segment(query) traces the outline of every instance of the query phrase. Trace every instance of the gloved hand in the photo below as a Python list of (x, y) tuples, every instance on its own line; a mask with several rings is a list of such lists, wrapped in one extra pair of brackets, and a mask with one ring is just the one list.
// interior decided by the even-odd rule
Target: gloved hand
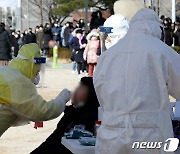
[(70, 100), (71, 96), (71, 91), (70, 91), (67, 89), (63, 89), (60, 93), (57, 98), (58, 100), (58, 98), (62, 100), (66, 103)]
[(59, 106), (58, 109), (59, 111), (57, 112), (62, 113), (65, 109), (66, 103), (70, 100), (71, 96), (71, 92), (67, 89), (63, 89), (60, 93), (54, 100)]

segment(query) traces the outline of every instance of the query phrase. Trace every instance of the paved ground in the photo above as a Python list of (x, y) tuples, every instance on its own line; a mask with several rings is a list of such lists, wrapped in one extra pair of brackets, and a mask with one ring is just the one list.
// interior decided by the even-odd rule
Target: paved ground
[[(32, 123), (28, 125), (14, 128), (10, 128), (0, 139), (0, 154), (27, 154), (37, 147), (41, 143), (51, 134), (56, 127), (56, 125), (60, 119), (60, 117), (56, 119), (48, 122), (44, 122), (44, 128), (38, 129), (37, 130), (33, 128), (33, 123)], [(48, 68), (46, 69), (45, 82), (45, 88), (41, 89), (42, 88), (38, 88), (38, 92), (47, 100), (49, 100), (57, 96), (60, 91), (64, 88), (69, 88), (67, 89), (73, 90), (76, 85), (77, 85), (78, 81), (78, 79), (77, 75), (72, 75), (71, 70), (71, 64), (62, 65), (64, 69), (52, 69)]]

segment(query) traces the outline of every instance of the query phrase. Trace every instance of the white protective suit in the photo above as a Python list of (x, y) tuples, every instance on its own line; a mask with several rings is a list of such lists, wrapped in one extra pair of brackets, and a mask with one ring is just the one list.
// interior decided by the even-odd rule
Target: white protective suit
[(131, 149), (134, 141), (164, 142), (169, 138), (173, 136), (169, 107), (169, 94), (176, 98), (178, 100), (180, 100), (180, 56), (173, 50), (161, 41), (160, 42), (161, 32), (159, 20), (157, 15), (153, 10), (147, 9), (141, 9), (133, 18), (130, 24), (130, 28), (126, 36), (115, 45), (108, 50), (100, 57), (94, 76), (94, 84), (99, 101), (104, 111), (103, 115), (102, 124), (98, 131), (96, 147), (96, 154), (164, 154), (163, 146), (161, 149)]

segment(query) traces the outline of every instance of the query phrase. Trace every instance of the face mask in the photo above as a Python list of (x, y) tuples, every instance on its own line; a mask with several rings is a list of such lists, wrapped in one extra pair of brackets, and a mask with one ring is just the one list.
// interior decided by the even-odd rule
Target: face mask
[(59, 25), (56, 24), (53, 26), (57, 27)]
[(38, 85), (40, 81), (40, 74), (38, 73), (35, 78), (33, 82), (35, 85)]
[(84, 102), (80, 102), (76, 105), (73, 105), (74, 108), (80, 108), (84, 106), (86, 104)]
[(119, 35), (115, 36), (116, 35), (112, 36), (109, 36), (110, 42), (106, 40), (105, 43), (106, 48), (108, 49), (117, 43), (122, 37), (123, 36), (117, 36)]
[(97, 37), (92, 37), (91, 40), (93, 41), (97, 40)]
[(81, 34), (76, 34), (77, 38), (80, 38), (81, 36)]

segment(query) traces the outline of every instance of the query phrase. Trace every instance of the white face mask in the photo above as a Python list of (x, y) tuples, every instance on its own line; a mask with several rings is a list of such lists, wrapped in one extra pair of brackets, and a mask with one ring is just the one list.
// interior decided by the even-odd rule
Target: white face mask
[(76, 33), (77, 38), (80, 38), (81, 36), (82, 35), (78, 33), (77, 35)]
[(33, 82), (35, 85), (38, 85), (40, 81), (40, 74), (38, 73), (35, 78)]
[(120, 36), (112, 36), (114, 37), (109, 36), (109, 38), (111, 42), (107, 41), (105, 41), (105, 45), (107, 49), (108, 49), (117, 43), (121, 38)]
[(80, 102), (76, 105), (73, 105), (74, 108), (80, 108), (84, 106), (86, 104), (84, 102)]

